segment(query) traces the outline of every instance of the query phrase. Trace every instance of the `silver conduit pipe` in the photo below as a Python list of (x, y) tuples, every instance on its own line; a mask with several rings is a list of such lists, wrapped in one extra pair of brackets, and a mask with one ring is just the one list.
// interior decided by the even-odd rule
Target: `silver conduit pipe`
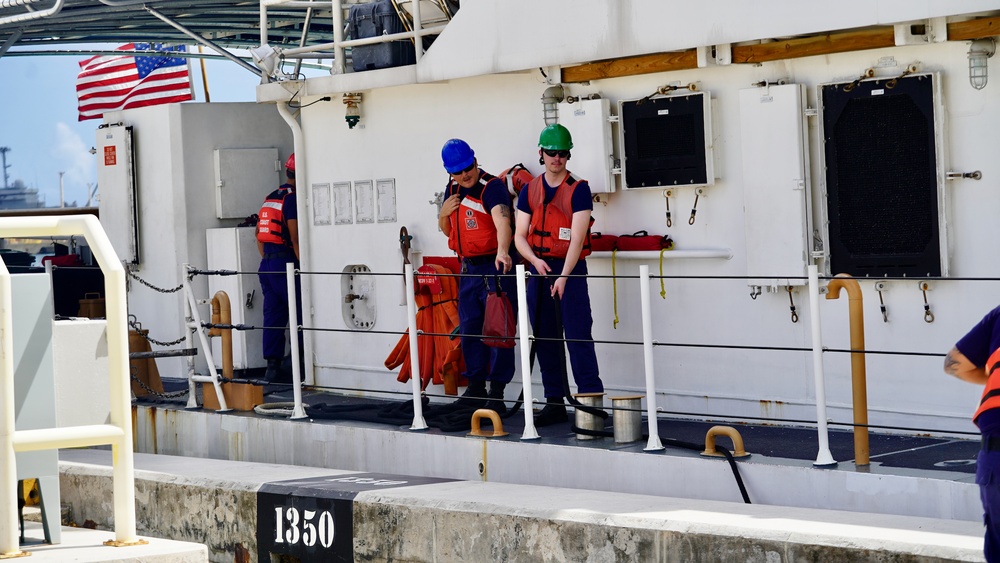
[[(53, 6), (45, 10), (31, 12), (4, 18), (0, 18), (0, 26), (42, 19), (56, 14), (61, 11), (65, 0), (57, 0)], [(28, 7), (28, 4), (35, 3), (34, 0), (5, 0), (0, 3), (0, 7), (6, 8), (21, 5)]]

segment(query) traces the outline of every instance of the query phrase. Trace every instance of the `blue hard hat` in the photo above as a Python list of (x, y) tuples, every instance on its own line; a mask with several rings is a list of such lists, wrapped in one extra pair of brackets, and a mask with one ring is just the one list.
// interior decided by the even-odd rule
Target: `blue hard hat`
[(458, 139), (450, 139), (444, 145), (441, 151), (441, 155), (444, 167), (449, 174), (455, 174), (469, 167), (475, 160), (475, 153), (465, 141)]

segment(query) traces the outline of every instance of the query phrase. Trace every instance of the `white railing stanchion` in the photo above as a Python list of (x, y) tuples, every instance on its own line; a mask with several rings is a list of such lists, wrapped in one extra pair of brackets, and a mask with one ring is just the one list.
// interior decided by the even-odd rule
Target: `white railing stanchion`
[(346, 71), (345, 54), (344, 47), (341, 45), (344, 40), (344, 30), (345, 26), (343, 14), (343, 7), (340, 0), (332, 0), (332, 21), (334, 44), (334, 60), (331, 70), (331, 74), (335, 75), (344, 74)]
[(644, 361), (646, 392), (646, 405), (648, 424), (648, 441), (644, 451), (657, 451), (665, 449), (658, 435), (658, 423), (656, 403), (655, 375), (653, 361), (652, 327), (651, 314), (651, 304), (649, 284), (649, 266), (644, 264), (639, 267)]
[(0, 469), (3, 475), (0, 492), (0, 555), (8, 556), (20, 553), (18, 533), (16, 461), (13, 440), (15, 429), (15, 395), (13, 357), (13, 333), (11, 281), (9, 272), (4, 264), (0, 263), (0, 382), (0, 399), (3, 403), (3, 416), (0, 422), (0, 435), (2, 439), (0, 455)]
[(419, 360), (416, 315), (417, 311), (414, 292), (414, 277), (412, 264), (406, 264), (404, 268), (404, 277), (407, 290), (407, 312), (409, 343), (409, 352), (411, 369), (410, 373), (414, 416), (410, 430), (426, 430), (428, 427), (423, 416), (421, 392), (421, 377)]
[(412, 30), (416, 36), (413, 41), (415, 52), (415, 62), (419, 63), (423, 54), (423, 42), (420, 34), (422, 30), (421, 7), (421, 0), (414, 0), (411, 2), (413, 23), (412, 26)]
[(818, 440), (818, 453), (814, 466), (832, 466), (837, 464), (831, 453), (829, 446), (828, 426), (825, 399), (825, 382), (822, 353), (822, 338), (820, 318), (819, 297), (818, 269), (815, 264), (810, 264), (808, 268), (809, 295), (813, 366), (816, 401)]
[(516, 277), (516, 285), (518, 308), (518, 336), (520, 347), (521, 370), (523, 391), (524, 429), (521, 440), (531, 440), (540, 438), (534, 424), (533, 400), (531, 382), (531, 374), (530, 355), (531, 339), (529, 331), (529, 324), (526, 284), (526, 271), (524, 266), (519, 264), (515, 267)]
[[(200, 341), (210, 374), (208, 377), (213, 385), (218, 399), (220, 408), (218, 412), (226, 412), (231, 410), (227, 404), (219, 380), (219, 375), (215, 365), (210, 343), (205, 333), (205, 329), (197, 309), (197, 302), (194, 296), (188, 277), (184, 276), (182, 281), (186, 298), (188, 302), (194, 324), (193, 328), (196, 330)], [(205, 379), (192, 376), (191, 381), (201, 381), (205, 382)]]
[[(186, 360), (188, 379), (188, 385), (189, 389), (188, 398), (185, 408), (192, 409), (198, 408), (196, 392), (197, 390), (195, 379), (194, 379), (196, 372), (195, 356), (187, 356)], [(186, 298), (184, 299), (185, 321), (183, 327), (186, 347), (190, 350), (195, 348), (194, 335), (192, 330), (193, 318), (190, 303)], [(189, 271), (189, 265), (185, 264), (182, 267), (182, 279), (186, 279)]]
[(295, 280), (296, 275), (294, 262), (286, 262), (286, 279), (288, 296), (289, 326), (289, 337), (291, 350), (293, 397), (294, 405), (291, 419), (302, 419), (307, 417), (302, 404), (302, 374), (300, 368), (301, 351), (299, 347), (300, 320), (298, 313), (298, 299)]

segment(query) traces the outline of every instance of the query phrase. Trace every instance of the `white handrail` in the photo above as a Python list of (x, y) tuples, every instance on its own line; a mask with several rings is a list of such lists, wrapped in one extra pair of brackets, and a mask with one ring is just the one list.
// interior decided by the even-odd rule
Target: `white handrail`
[(188, 277), (184, 276), (182, 281), (192, 320), (188, 328), (193, 329), (197, 332), (210, 373), (207, 378), (189, 374), (189, 381), (209, 382), (213, 384), (220, 405), (219, 412), (226, 412), (232, 410), (228, 406), (219, 380), (220, 378), (213, 359), (212, 349), (205, 331), (200, 315), (197, 310), (197, 301), (194, 296)]
[(35, 237), (83, 235), (104, 275), (105, 287), (110, 407), (110, 425), (103, 425), (60, 428), (58, 433), (67, 437), (66, 441), (55, 439), (53, 430), (15, 431), (13, 353), (10, 274), (6, 267), (0, 263), (0, 389), (4, 415), (0, 423), (0, 468), (5, 473), (0, 486), (0, 555), (19, 554), (16, 503), (16, 470), (15, 447), (19, 450), (35, 449), (35, 445), (43, 444), (48, 448), (69, 447), (73, 442), (112, 445), (115, 545), (129, 545), (141, 542), (136, 535), (133, 445), (130, 385), (128, 363), (128, 336), (125, 270), (97, 218), (91, 215), (69, 215), (44, 217), (12, 217), (0, 219), (0, 238), (30, 238)]
[(518, 308), (518, 324), (522, 380), (524, 417), (524, 430), (521, 437), (522, 440), (532, 440), (540, 438), (534, 425), (533, 400), (531, 381), (530, 348), (531, 339), (529, 330), (528, 309), (526, 294), (526, 271), (523, 264), (518, 264), (515, 269), (516, 275), (516, 285)]
[(818, 267), (812, 263), (808, 268), (808, 276), (810, 315), (814, 380), (816, 399), (818, 446), (818, 453), (814, 466), (831, 466), (837, 463), (833, 457), (829, 445), (825, 392), (825, 382), (823, 366), (822, 334), (820, 319), (818, 274)]
[(300, 365), (301, 351), (299, 347), (299, 334), (302, 321), (298, 314), (298, 299), (295, 280), (296, 274), (294, 262), (286, 262), (286, 285), (288, 297), (289, 327), (290, 344), (291, 352), (294, 409), (290, 419), (302, 419), (307, 418), (302, 405), (302, 375)]
[(643, 263), (639, 268), (642, 317), (643, 345), (648, 425), (648, 441), (644, 451), (656, 451), (664, 449), (658, 434), (658, 425), (656, 403), (655, 377), (653, 361), (653, 348), (652, 337), (651, 304), (649, 284), (649, 266)]
[(422, 412), (421, 383), (421, 377), (418, 350), (416, 315), (417, 311), (414, 292), (414, 278), (412, 264), (405, 264), (404, 269), (404, 277), (406, 285), (409, 350), (411, 369), (410, 373), (414, 416), (410, 430), (424, 430), (428, 428)]

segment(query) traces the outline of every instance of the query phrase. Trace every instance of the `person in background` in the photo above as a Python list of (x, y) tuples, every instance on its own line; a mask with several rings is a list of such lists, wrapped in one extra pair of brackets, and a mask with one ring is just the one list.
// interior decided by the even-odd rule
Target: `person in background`
[(285, 276), (286, 264), (290, 262), (299, 268), (299, 244), (295, 187), (295, 156), (293, 152), (285, 163), (286, 181), (267, 196), (260, 210), (257, 226), (257, 244), (261, 259), (258, 275), (263, 295), (263, 321), (264, 327), (262, 338), (263, 357), (268, 361), (264, 380), (269, 383), (290, 382), (290, 372), (282, 370), (282, 362), (285, 356), (285, 332), (289, 319), (287, 282)]
[[(533, 276), (528, 279), (527, 300), (536, 338), (561, 339), (556, 323), (557, 298), (560, 309), (573, 375), (580, 393), (596, 393), (603, 392), (592, 335), (593, 321), (588, 290), (586, 258), (589, 253), (589, 232), (593, 205), (589, 184), (571, 174), (567, 167), (573, 145), (570, 132), (562, 125), (552, 124), (542, 130), (539, 141), (540, 162), (545, 168), (544, 173), (535, 178), (519, 195), (517, 203), (515, 242), (517, 250), (530, 264)], [(556, 340), (537, 340), (536, 351), (541, 371), (546, 405), (535, 417), (535, 426), (544, 426), (568, 420), (562, 371), (565, 357), (563, 342)]]
[(993, 373), (1000, 367), (1000, 307), (996, 307), (955, 344), (946, 357), (944, 364), (945, 372), (965, 381), (984, 386), (981, 402), (973, 417), (973, 421), (980, 429), (982, 444), (977, 459), (976, 481), (980, 488), (980, 495), (984, 510), (985, 535), (984, 552), (986, 561), (990, 563), (1000, 562), (1000, 374)]
[(460, 256), (464, 276), (459, 279), (459, 312), (462, 352), (464, 357), (468, 387), (455, 406), (463, 408), (488, 408), (505, 414), (504, 391), (514, 374), (514, 348), (495, 348), (486, 346), (478, 335), (483, 335), (486, 299), (498, 279), (502, 290), (512, 297), (515, 293), (515, 279), (511, 276), (497, 276), (509, 273), (514, 262), (512, 255), (512, 199), (504, 183), (481, 169), (470, 146), (463, 140), (451, 139), (442, 146), (441, 155), (444, 167), (450, 176), (438, 220), (439, 227), (448, 238), (449, 247)]

